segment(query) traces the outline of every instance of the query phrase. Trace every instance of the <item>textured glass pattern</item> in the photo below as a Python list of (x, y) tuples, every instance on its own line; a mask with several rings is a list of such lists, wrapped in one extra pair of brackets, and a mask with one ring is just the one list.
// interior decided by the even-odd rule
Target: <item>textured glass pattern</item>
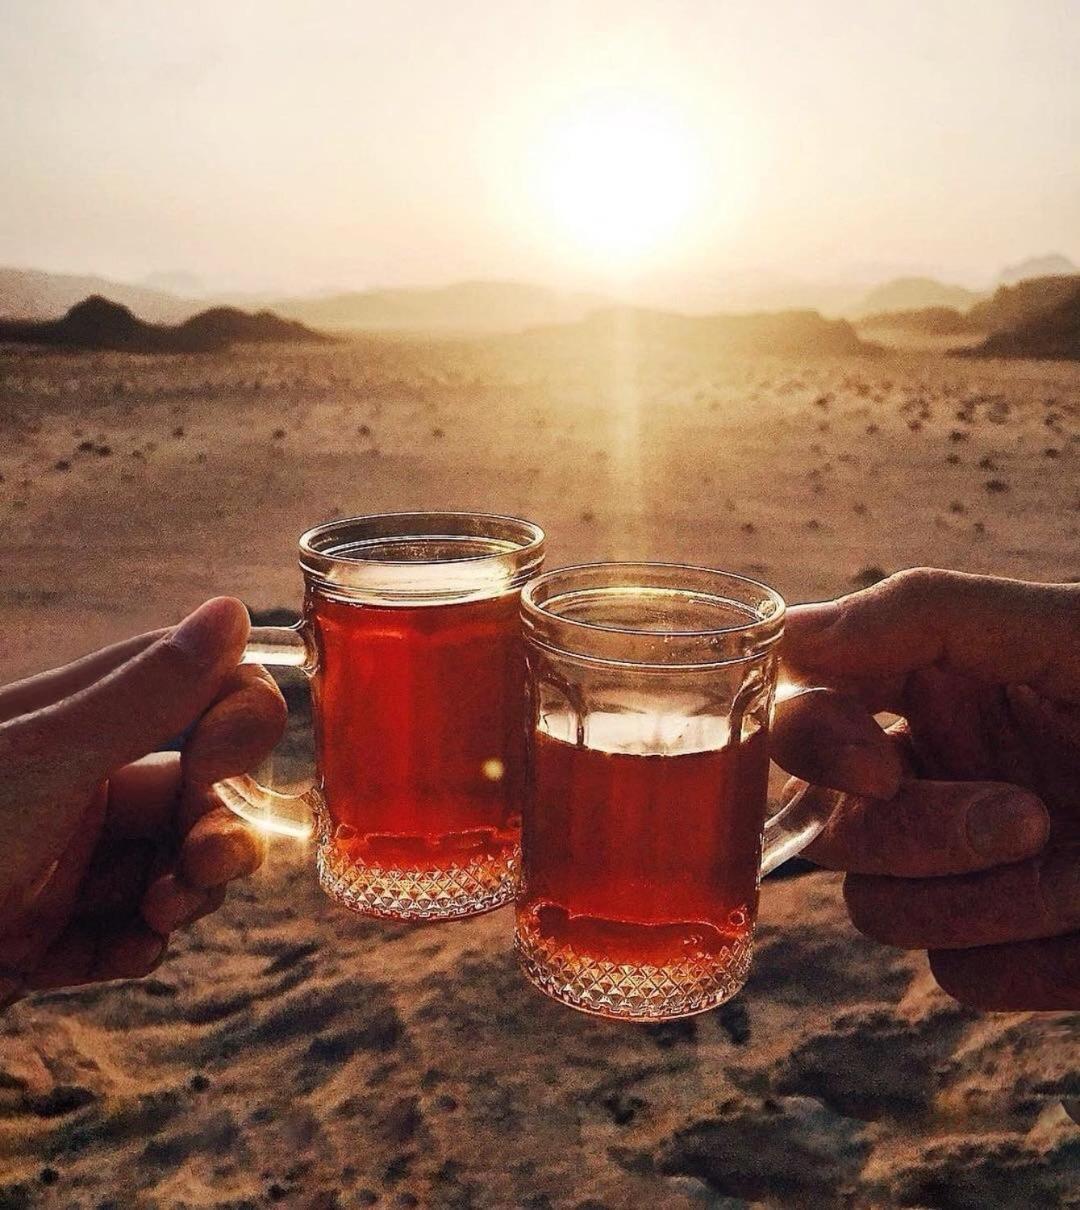
[(517, 851), (437, 868), (409, 868), (379, 867), (341, 860), (332, 846), (320, 845), (317, 860), (320, 884), (330, 897), (350, 909), (366, 915), (405, 921), (459, 919), (491, 911), (513, 901), (517, 888), (520, 860)]
[(617, 963), (579, 952), (569, 945), (555, 943), (541, 934), (523, 913), (519, 913), (515, 946), (524, 974), (542, 991), (557, 1000), (582, 1011), (613, 1018), (651, 1022), (696, 1014), (713, 1009), (738, 993), (749, 973), (752, 950), (751, 932), (715, 953), (704, 953), (665, 965)]

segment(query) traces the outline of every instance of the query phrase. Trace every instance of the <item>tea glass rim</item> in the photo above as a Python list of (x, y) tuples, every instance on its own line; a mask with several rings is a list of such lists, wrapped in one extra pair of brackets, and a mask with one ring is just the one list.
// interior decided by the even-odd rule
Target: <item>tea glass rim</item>
[[(560, 657), (647, 669), (698, 669), (760, 658), (781, 639), (787, 606), (782, 596), (767, 584), (736, 573), (696, 564), (642, 560), (638, 561), (598, 561), (555, 568), (533, 579), (522, 592), (521, 613), (526, 639)], [(767, 611), (719, 592), (707, 593), (714, 603), (745, 612), (748, 618), (735, 624), (709, 627), (658, 629), (564, 616), (550, 607), (550, 603), (594, 590), (624, 590), (623, 596), (656, 589), (673, 593), (703, 591), (706, 584), (716, 589), (735, 586), (759, 597)], [(566, 590), (543, 600), (542, 593), (562, 580)]]
[[(299, 538), (300, 564), (308, 583), (324, 595), (379, 604), (432, 604), (488, 598), (518, 589), (541, 567), (546, 540), (545, 531), (534, 522), (508, 515), (467, 510), (400, 510), (337, 518), (309, 528)], [(446, 550), (427, 558), (422, 553), (422, 544), (441, 541), (449, 546), (460, 541), (462, 550)], [(406, 558), (374, 553), (380, 543), (405, 549), (414, 544)]]

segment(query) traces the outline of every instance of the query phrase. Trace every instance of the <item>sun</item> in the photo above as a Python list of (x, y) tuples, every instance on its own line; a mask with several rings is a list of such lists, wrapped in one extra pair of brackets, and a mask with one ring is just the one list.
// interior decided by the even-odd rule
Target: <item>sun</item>
[(632, 272), (664, 250), (688, 218), (699, 195), (699, 155), (687, 126), (662, 107), (644, 100), (621, 98), (580, 107), (552, 124), (541, 144), (537, 171), (539, 199), (554, 228), (552, 235), (575, 245), (576, 252), (599, 267), (618, 272)]

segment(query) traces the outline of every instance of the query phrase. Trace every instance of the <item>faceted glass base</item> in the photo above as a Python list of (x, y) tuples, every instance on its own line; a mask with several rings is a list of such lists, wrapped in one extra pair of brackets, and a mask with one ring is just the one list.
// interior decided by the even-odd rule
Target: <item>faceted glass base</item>
[(540, 991), (577, 1010), (605, 1017), (649, 1023), (693, 1015), (713, 1009), (733, 997), (743, 986), (749, 973), (752, 951), (752, 932), (723, 948), (719, 954), (702, 955), (663, 965), (619, 963), (579, 951), (544, 936), (532, 921), (531, 914), (519, 911), (515, 936), (515, 948), (524, 974)]
[(518, 849), (470, 858), (460, 863), (432, 868), (376, 866), (343, 859), (332, 844), (320, 844), (316, 856), (321, 887), (331, 898), (352, 910), (365, 915), (402, 921), (430, 921), (460, 919), (488, 912), (512, 902), (517, 888), (520, 857)]

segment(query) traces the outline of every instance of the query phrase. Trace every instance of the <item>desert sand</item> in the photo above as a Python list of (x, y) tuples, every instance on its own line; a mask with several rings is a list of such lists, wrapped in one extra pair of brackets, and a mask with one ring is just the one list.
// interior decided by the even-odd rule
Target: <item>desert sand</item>
[[(509, 949), (510, 913), (422, 929), (364, 921), (336, 907), (318, 892), (310, 852), (280, 840), (263, 870), (182, 940), (153, 979), (37, 996), (0, 1016), (0, 1207), (493, 1207), (564, 1208), (795, 1206), (1055, 1207), (1079, 1204), (1080, 1135), (1061, 1104), (1077, 1094), (1075, 1023), (1059, 1015), (980, 1015), (957, 1006), (934, 986), (923, 959), (863, 941), (845, 920), (836, 875), (815, 872), (764, 884), (756, 961), (746, 992), (721, 1010), (688, 1021), (642, 1028), (585, 1018), (546, 1000), (519, 979)], [(1047, 580), (1080, 578), (1080, 367), (1063, 363), (975, 361), (900, 350), (873, 357), (736, 360), (624, 343), (587, 352), (528, 334), (476, 342), (362, 338), (339, 346), (160, 357), (15, 351), (0, 355), (0, 681), (33, 672), (135, 631), (165, 625), (211, 594), (235, 593), (259, 611), (298, 605), (295, 540), (303, 528), (329, 517), (390, 509), (470, 507), (528, 516), (550, 532), (550, 563), (641, 556), (722, 566), (766, 580), (793, 601), (837, 594), (910, 564), (933, 564)]]

